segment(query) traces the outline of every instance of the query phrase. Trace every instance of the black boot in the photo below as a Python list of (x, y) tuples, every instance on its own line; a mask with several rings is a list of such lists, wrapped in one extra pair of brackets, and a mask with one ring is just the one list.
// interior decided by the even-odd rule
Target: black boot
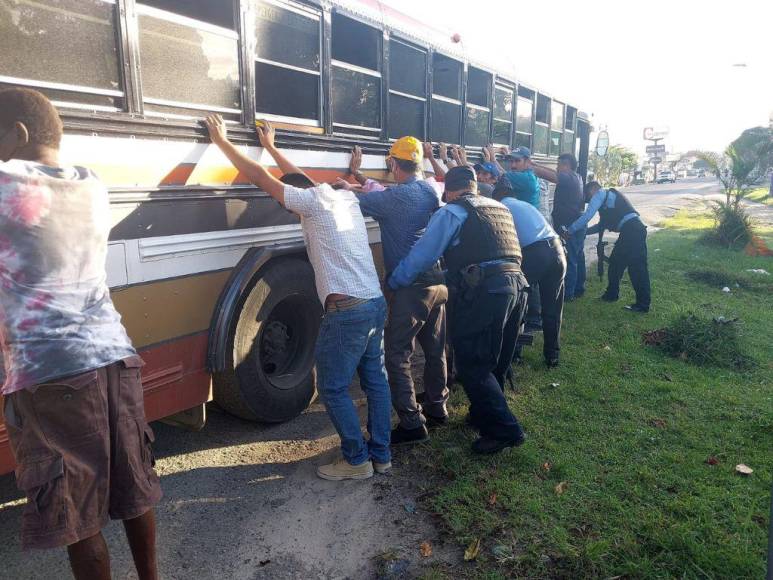
[(429, 440), (429, 435), (426, 427), (422, 424), (419, 428), (409, 429), (404, 428), (399, 424), (391, 433), (390, 445), (397, 445), (410, 444), (424, 442)]

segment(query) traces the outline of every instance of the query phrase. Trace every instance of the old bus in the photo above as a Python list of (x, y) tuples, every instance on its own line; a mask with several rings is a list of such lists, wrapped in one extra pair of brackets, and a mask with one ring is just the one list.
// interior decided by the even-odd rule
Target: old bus
[[(331, 181), (345, 170), (353, 144), (365, 148), (364, 171), (387, 180), (384, 159), (390, 140), (409, 133), (422, 139), (465, 145), (474, 159), (486, 143), (527, 145), (543, 163), (563, 152), (576, 152), (584, 168), (588, 149), (588, 119), (574, 107), (518, 81), (510, 65), (468, 52), (446, 34), (406, 17), (373, 0), (320, 1), (276, 0), (4, 0), (0, 5), (0, 86), (32, 86), (52, 98), (64, 119), (63, 163), (89, 165), (109, 186), (113, 221), (107, 267), (113, 298), (134, 343), (147, 363), (143, 371), (147, 416), (151, 420), (177, 415), (177, 420), (203, 425), (204, 403), (212, 399), (233, 414), (258, 421), (284, 421), (303, 411), (314, 397), (313, 346), (321, 315), (298, 221), (265, 194), (245, 181), (209, 141), (200, 119), (209, 112), (220, 112), (230, 124), (230, 136), (254, 158), (270, 163), (257, 144), (253, 129), (255, 119), (271, 119), (280, 129), (277, 140), (290, 159), (320, 181)], [(14, 468), (5, 432), (0, 424), (0, 474)], [(377, 263), (380, 255), (378, 227), (371, 221), (369, 230)]]

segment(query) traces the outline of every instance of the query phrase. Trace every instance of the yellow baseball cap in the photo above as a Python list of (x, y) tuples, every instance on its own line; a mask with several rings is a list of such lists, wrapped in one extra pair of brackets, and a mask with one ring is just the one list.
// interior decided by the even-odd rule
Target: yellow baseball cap
[(405, 136), (397, 140), (391, 147), (389, 152), (389, 156), (408, 161), (419, 163), (423, 160), (423, 147), (421, 141), (411, 136)]

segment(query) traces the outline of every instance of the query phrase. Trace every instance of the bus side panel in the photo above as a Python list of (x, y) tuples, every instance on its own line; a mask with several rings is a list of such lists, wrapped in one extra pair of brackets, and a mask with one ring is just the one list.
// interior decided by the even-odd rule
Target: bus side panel
[[(146, 363), (142, 370), (142, 378), (146, 416), (148, 421), (157, 420), (208, 401), (211, 396), (211, 378), (205, 367), (208, 333), (205, 332), (185, 337), (146, 349), (140, 349), (139, 353)], [(16, 466), (11, 450), (7, 432), (3, 421), (0, 417), (0, 475), (11, 472)], [(0, 395), (0, 410), (4, 400)]]
[(207, 402), (211, 397), (211, 378), (205, 367), (207, 350), (208, 332), (183, 338), (158, 346), (139, 351), (146, 364), (142, 371), (146, 419), (151, 422)]

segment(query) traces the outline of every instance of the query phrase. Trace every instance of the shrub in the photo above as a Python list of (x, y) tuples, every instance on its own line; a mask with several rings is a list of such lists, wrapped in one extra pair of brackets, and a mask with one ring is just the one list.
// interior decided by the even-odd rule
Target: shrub
[(730, 249), (742, 249), (751, 241), (753, 234), (753, 224), (751, 218), (740, 205), (731, 203), (717, 202), (712, 210), (715, 222), (714, 227), (704, 235), (704, 241)]
[(753, 366), (753, 360), (744, 353), (739, 338), (739, 325), (737, 319), (727, 319), (723, 317), (707, 317), (692, 313), (681, 313), (674, 318), (668, 327), (645, 333), (644, 338), (645, 343), (656, 346), (668, 355), (699, 366), (713, 366), (736, 369), (744, 369)]

